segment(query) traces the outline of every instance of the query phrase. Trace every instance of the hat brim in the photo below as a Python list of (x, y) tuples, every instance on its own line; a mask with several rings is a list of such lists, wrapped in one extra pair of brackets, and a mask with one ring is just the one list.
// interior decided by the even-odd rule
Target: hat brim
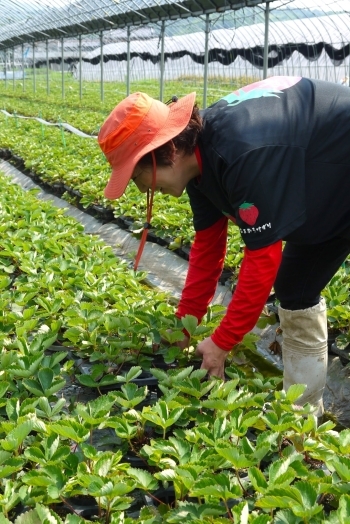
[(164, 124), (150, 142), (132, 156), (125, 158), (125, 161), (117, 167), (112, 169), (112, 173), (109, 181), (105, 188), (104, 193), (105, 197), (111, 200), (120, 198), (124, 193), (133, 173), (135, 167), (140, 159), (148, 153), (157, 148), (163, 145), (183, 131), (189, 122), (193, 109), (195, 103), (196, 93), (193, 92), (179, 99), (174, 103), (169, 106), (169, 114)]

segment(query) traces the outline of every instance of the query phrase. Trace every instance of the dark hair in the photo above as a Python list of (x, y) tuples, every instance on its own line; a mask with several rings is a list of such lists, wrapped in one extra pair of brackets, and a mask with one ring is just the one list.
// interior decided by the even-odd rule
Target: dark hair
[[(171, 140), (154, 150), (157, 165), (162, 166), (168, 166), (173, 164), (176, 152), (180, 152), (186, 155), (192, 155), (195, 149), (197, 142), (199, 133), (202, 128), (202, 121), (197, 104), (195, 104), (188, 124), (182, 132)], [(139, 160), (138, 164), (144, 167), (152, 166), (152, 156), (150, 152)]]

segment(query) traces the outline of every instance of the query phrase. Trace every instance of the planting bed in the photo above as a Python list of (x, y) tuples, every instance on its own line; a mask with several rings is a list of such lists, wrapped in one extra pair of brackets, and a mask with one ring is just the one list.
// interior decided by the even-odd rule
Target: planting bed
[[(335, 431), (331, 421), (318, 426), (307, 405), (302, 411), (295, 404), (304, 387), (295, 385), (286, 393), (279, 391), (281, 377), (265, 377), (257, 372), (246, 374), (234, 364), (235, 354), (226, 369), (227, 381), (208, 379), (193, 358), (193, 349), (209, 328), (213, 329), (220, 318), (210, 314), (201, 327), (193, 317), (186, 317), (181, 323), (173, 317), (174, 309), (165, 295), (142, 285), (142, 274), (136, 274), (115, 258), (111, 250), (95, 237), (85, 235), (80, 225), (49, 204), (37, 201), (33, 191), (25, 193), (3, 177), (0, 198), (0, 259), (1, 341), (0, 370), (2, 377), (0, 392), (0, 523), (33, 524), (48, 522), (58, 524), (170, 523), (174, 522), (211, 523), (247, 522), (256, 524), (309, 522), (313, 524), (347, 522), (350, 505), (350, 430)], [(192, 350), (181, 354), (173, 344), (182, 336), (183, 326), (190, 333)], [(142, 370), (150, 372), (153, 381), (150, 385), (136, 384)], [(102, 392), (101, 382), (108, 374), (118, 387)]]
[[(103, 195), (103, 190), (111, 170), (94, 139), (85, 139), (66, 132), (63, 142), (61, 130), (51, 127), (44, 130), (37, 121), (14, 119), (0, 113), (0, 122), (3, 124), (0, 129), (0, 156), (12, 162), (38, 183), (43, 183), (55, 193), (105, 221), (116, 220), (119, 225), (138, 235), (146, 214), (144, 198), (133, 185), (128, 187), (125, 196), (117, 201), (107, 201)], [(154, 205), (154, 215), (149, 240), (166, 246), (188, 260), (190, 246), (194, 234), (189, 204), (187, 195), (183, 195), (180, 199), (162, 195), (160, 199), (157, 194)], [(225, 265), (226, 273), (222, 275), (233, 282), (241, 261), (243, 245), (236, 227), (230, 226), (230, 235), (233, 241), (229, 244)]]
[[(330, 420), (318, 426), (309, 406), (295, 407), (304, 387), (295, 384), (287, 393), (281, 391), (281, 376), (275, 377), (271, 369), (261, 374), (256, 370), (254, 349), (257, 337), (251, 334), (233, 352), (226, 369), (226, 382), (208, 378), (193, 355), (197, 342), (214, 329), (220, 319), (220, 310), (211, 307), (201, 326), (190, 315), (181, 322), (175, 318), (172, 297), (143, 285), (145, 274), (131, 271), (129, 265), (116, 259), (112, 250), (93, 236), (84, 235), (83, 227), (49, 204), (37, 201), (34, 190), (26, 194), (1, 176), (0, 213), (0, 334), (2, 345), (0, 367), (0, 524), (81, 524), (94, 521), (100, 524), (224, 523), (283, 524), (345, 524), (350, 517), (350, 429), (337, 430)], [(39, 123), (10, 118), (0, 113), (0, 146), (1, 154), (50, 191), (105, 221), (113, 220), (136, 236), (145, 215), (145, 199), (132, 186), (125, 197), (114, 203), (103, 198), (103, 190), (110, 171), (94, 139), (83, 139), (54, 128), (43, 128)], [(166, 246), (187, 258), (193, 234), (187, 196), (177, 200), (163, 196), (155, 201), (155, 215), (149, 240)], [(7, 97), (7, 110), (57, 120), (60, 116), (93, 135), (111, 108), (94, 106), (94, 110), (41, 103), (31, 107), (25, 96), (19, 101), (15, 95)], [(330, 332), (337, 331), (339, 345), (347, 346), (349, 319), (349, 288), (348, 267), (346, 263), (323, 292), (328, 306)], [(220, 281), (233, 288), (242, 256), (242, 243), (237, 229), (232, 228), (226, 266)], [(261, 315), (260, 328), (274, 321), (278, 306), (271, 296), (268, 315)], [(191, 335), (190, 349), (182, 353), (176, 346), (184, 327)]]

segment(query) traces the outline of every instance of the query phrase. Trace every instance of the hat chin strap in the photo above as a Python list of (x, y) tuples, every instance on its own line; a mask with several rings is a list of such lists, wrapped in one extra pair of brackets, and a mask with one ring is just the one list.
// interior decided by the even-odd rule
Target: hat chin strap
[(149, 188), (147, 191), (147, 216), (146, 220), (147, 220), (144, 224), (144, 229), (143, 229), (141, 238), (137, 253), (135, 259), (134, 266), (134, 270), (136, 271), (143, 252), (144, 247), (151, 224), (153, 202), (156, 183), (156, 170), (157, 166), (154, 151), (151, 151), (153, 164), (151, 193)]

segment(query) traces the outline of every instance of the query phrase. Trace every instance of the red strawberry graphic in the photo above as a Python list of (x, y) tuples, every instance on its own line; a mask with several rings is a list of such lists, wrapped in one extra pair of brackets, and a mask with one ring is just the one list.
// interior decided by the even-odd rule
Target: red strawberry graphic
[(257, 208), (254, 204), (245, 202), (239, 206), (239, 215), (241, 219), (249, 225), (252, 226), (256, 223), (257, 218), (259, 214), (259, 212)]

